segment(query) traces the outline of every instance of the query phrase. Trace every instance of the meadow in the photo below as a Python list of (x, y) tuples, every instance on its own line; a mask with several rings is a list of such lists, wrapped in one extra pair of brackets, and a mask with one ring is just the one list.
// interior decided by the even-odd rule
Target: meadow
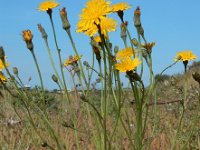
[[(70, 21), (67, 16), (69, 14), (65, 8), (59, 10), (63, 30), (66, 34), (74, 51), (75, 55), (69, 56), (66, 60), (62, 60), (61, 51), (58, 44), (53, 12), (60, 4), (54, 0), (47, 0), (40, 3), (38, 10), (42, 13), (46, 13), (51, 25), (53, 36), (47, 33), (42, 25), (38, 23), (38, 30), (41, 34), (43, 44), (48, 53), (49, 60), (53, 69), (52, 80), (57, 86), (57, 90), (51, 91), (46, 89), (43, 81), (44, 77), (41, 72), (37, 56), (34, 49), (33, 34), (31, 30), (27, 29), (22, 31), (22, 37), (28, 52), (32, 57), (40, 80), (40, 84), (34, 87), (27, 87), (21, 78), (17, 67), (10, 68), (10, 64), (6, 59), (6, 50), (0, 46), (0, 120), (0, 149), (5, 150), (43, 150), (47, 149), (56, 150), (134, 150), (200, 150), (200, 62), (194, 60), (198, 57), (190, 50), (183, 50), (174, 55), (174, 59), (169, 66), (162, 66), (166, 69), (161, 70), (159, 74), (155, 74), (153, 68), (153, 61), (152, 57), (153, 49), (156, 43), (146, 39), (144, 30), (141, 20), (141, 10), (139, 6), (135, 8), (133, 17), (134, 27), (137, 32), (136, 39), (129, 30), (129, 22), (124, 20), (124, 13), (132, 6), (125, 2), (113, 4), (109, 1), (103, 0), (88, 0), (80, 15), (76, 32), (83, 33), (91, 39), (90, 43), (93, 54), (91, 64), (87, 61), (83, 60), (81, 55), (77, 49), (71, 31)], [(108, 14), (114, 14), (120, 18), (120, 35), (116, 35), (124, 44), (124, 49), (119, 49), (116, 43), (112, 43), (109, 38), (109, 32), (116, 32), (117, 22), (114, 18), (110, 18)], [(178, 63), (182, 63), (182, 73), (167, 76), (166, 71)], [(53, 37), (57, 52), (57, 56), (52, 56), (52, 53), (48, 38), (49, 36)], [(67, 79), (73, 83), (73, 89), (70, 90), (67, 84)], [(144, 84), (144, 74), (148, 74), (148, 85)], [(59, 63), (59, 68), (55, 64), (55, 57), (58, 57)], [(67, 70), (71, 78), (66, 78), (66, 72), (63, 70)], [(123, 85), (123, 80), (127, 80), (129, 85)], [(126, 79), (121, 79), (123, 74)], [(147, 69), (143, 69), (146, 65)]]

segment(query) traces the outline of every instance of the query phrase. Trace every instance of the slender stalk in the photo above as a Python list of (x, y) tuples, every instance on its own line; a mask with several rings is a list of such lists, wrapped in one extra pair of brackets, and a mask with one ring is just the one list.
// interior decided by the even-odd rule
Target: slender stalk
[(59, 49), (57, 41), (55, 29), (52, 17), (53, 16), (49, 15), (52, 28), (54, 37), (54, 40), (56, 47), (59, 59), (61, 73), (64, 86), (65, 93), (67, 94), (67, 99), (69, 102), (69, 93), (68, 93), (65, 79), (64, 75), (63, 66), (61, 55), (61, 49)]
[(139, 31), (137, 29), (138, 41), (138, 49), (140, 53), (139, 52), (140, 56), (140, 60), (142, 61), (141, 66), (140, 74), (140, 78), (142, 78), (143, 72), (143, 57), (141, 49), (140, 51), (141, 47), (141, 40)]
[[(143, 135), (142, 124), (142, 102), (139, 98), (138, 100), (139, 97), (136, 97), (135, 101), (136, 99), (136, 126), (135, 141), (135, 149), (140, 150), (142, 149), (142, 143), (143, 137), (142, 139)], [(135, 93), (134, 91), (135, 87), (133, 85), (132, 81), (130, 80), (131, 87), (133, 91), (133, 93)], [(136, 93), (138, 93), (137, 91)]]
[[(67, 33), (71, 43), (73, 49), (76, 54), (77, 56), (78, 54), (78, 52), (76, 48), (75, 44), (71, 35), (70, 29), (69, 29), (65, 31), (67, 32)], [(82, 65), (81, 59), (80, 61), (79, 59), (80, 71), (81, 69), (81, 74), (86, 85), (87, 87), (88, 85), (84, 72)]]
[[(106, 150), (107, 148), (107, 124), (106, 126), (107, 118), (106, 120), (107, 116), (107, 85), (106, 80), (105, 78), (104, 81), (104, 97), (103, 95), (104, 99), (104, 149)], [(104, 77), (106, 78), (106, 72), (107, 70), (106, 67), (107, 69), (106, 64), (106, 55), (104, 50)]]
[(44, 93), (44, 87), (42, 77), (41, 72), (39, 68), (39, 67), (36, 56), (35, 55), (34, 51), (31, 51), (31, 53), (33, 57), (36, 67), (39, 77), (40, 81), (41, 87)]
[(195, 128), (195, 126), (197, 126), (199, 119), (199, 115), (198, 114), (200, 111), (200, 101), (198, 101), (197, 110), (195, 118), (193, 124), (191, 128), (190, 133), (186, 141), (182, 147), (180, 148), (181, 150), (185, 149), (187, 148), (185, 148), (188, 142), (190, 142), (191, 139), (193, 134), (194, 134)]
[(175, 147), (177, 140), (178, 135), (181, 129), (181, 125), (183, 118), (185, 110), (185, 104), (187, 96), (187, 75), (186, 77), (187, 69), (187, 65), (185, 65), (185, 69), (184, 76), (185, 80), (184, 89), (184, 98), (181, 102), (182, 108), (181, 116), (179, 122), (176, 134), (175, 135), (175, 136), (171, 150), (174, 150), (175, 148)]
[(181, 125), (183, 118), (185, 110), (184, 105), (183, 103), (182, 106), (183, 107), (182, 110), (181, 115), (177, 129), (176, 134), (175, 132), (175, 137), (173, 142), (171, 150), (174, 150), (175, 148), (175, 144), (176, 146), (178, 136), (180, 131)]
[(64, 85), (62, 81), (61, 80), (60, 76), (59, 76), (56, 68), (54, 63), (50, 48), (49, 49), (49, 45), (48, 42), (46, 38), (44, 38), (45, 43), (47, 50), (50, 61), (51, 64), (55, 74), (59, 81), (62, 87), (64, 88)]
[[(80, 146), (79, 142), (78, 131), (76, 130), (74, 130), (75, 134), (75, 139), (77, 147), (77, 150), (80, 150)], [(78, 128), (76, 126), (75, 124), (75, 128)]]

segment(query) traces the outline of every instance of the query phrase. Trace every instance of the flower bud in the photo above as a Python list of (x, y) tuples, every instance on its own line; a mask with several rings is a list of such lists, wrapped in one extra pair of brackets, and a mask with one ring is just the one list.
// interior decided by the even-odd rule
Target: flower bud
[(66, 30), (70, 29), (70, 24), (68, 20), (67, 13), (65, 7), (60, 10), (60, 15), (62, 22), (63, 29)]
[(53, 74), (52, 76), (52, 80), (57, 83), (58, 81), (58, 80), (57, 76)]
[(48, 36), (45, 30), (40, 23), (39, 25), (38, 23), (38, 28), (41, 33), (43, 38), (46, 39), (47, 39)]
[(13, 73), (18, 76), (18, 68), (17, 67), (13, 67)]
[(142, 55), (146, 60), (147, 58), (148, 54), (147, 50), (142, 50)]
[(119, 47), (117, 46), (114, 47), (114, 51), (115, 55), (119, 50)]
[(100, 52), (100, 48), (98, 44), (96, 43), (94, 39), (93, 40), (92, 38), (90, 43), (94, 52), (96, 56), (97, 61), (100, 62), (101, 58)]
[(23, 40), (26, 42), (28, 42), (32, 41), (33, 36), (31, 31), (29, 30), (26, 30), (22, 31), (23, 36)]
[(134, 38), (131, 40), (134, 46), (137, 47), (138, 46), (138, 42), (136, 38)]
[(121, 28), (121, 32), (120, 35), (124, 42), (126, 42), (127, 34), (127, 30), (126, 30), (128, 23), (129, 22), (124, 22), (126, 23), (121, 23), (120, 28)]
[(87, 67), (90, 67), (89, 63), (86, 61), (84, 61), (83, 64), (84, 65)]
[(26, 42), (27, 48), (31, 51), (33, 51), (33, 45), (32, 40), (33, 36), (31, 31), (29, 30), (26, 30), (22, 31), (23, 40)]
[(141, 26), (140, 15), (141, 17), (140, 7), (138, 6), (134, 12), (134, 24), (136, 28), (140, 27)]

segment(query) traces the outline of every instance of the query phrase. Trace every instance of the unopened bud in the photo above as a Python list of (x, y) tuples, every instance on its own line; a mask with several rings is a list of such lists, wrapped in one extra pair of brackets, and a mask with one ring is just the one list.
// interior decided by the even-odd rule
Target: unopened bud
[(58, 81), (58, 80), (57, 76), (53, 74), (52, 76), (52, 80), (57, 83)]
[(147, 50), (142, 50), (142, 56), (146, 59), (148, 55)]
[(119, 50), (119, 47), (117, 46), (114, 47), (114, 51), (115, 55)]
[(84, 61), (83, 64), (84, 65), (87, 67), (90, 67), (89, 63), (86, 61)]
[(10, 79), (13, 83), (15, 81), (15, 77), (12, 75), (11, 74)]
[(140, 7), (138, 6), (134, 12), (134, 24), (136, 28), (141, 26), (140, 15), (141, 17)]
[(134, 38), (131, 40), (134, 46), (137, 47), (138, 46), (138, 42), (136, 38)]
[(128, 22), (126, 21), (125, 23), (121, 23), (120, 27), (121, 31), (120, 36), (121, 34), (121, 38), (126, 38), (127, 36), (127, 32), (126, 27), (127, 29)]
[(38, 23), (38, 28), (41, 33), (43, 38), (46, 39), (47, 39), (48, 36), (45, 30), (40, 23), (39, 25)]
[(68, 30), (70, 28), (70, 24), (68, 20), (67, 13), (65, 7), (61, 9), (60, 12), (60, 16), (62, 21), (62, 25), (64, 30)]
[[(100, 46), (98, 45), (102, 42), (97, 43), (95, 39), (91, 39), (91, 42), (90, 43), (94, 52), (96, 56), (97, 61), (100, 62), (101, 58), (100, 51)], [(97, 38), (96, 37), (96, 39), (97, 39)]]
[(18, 75), (18, 68), (17, 67), (13, 67), (13, 73), (16, 75)]
[(26, 44), (27, 48), (31, 51), (33, 50), (33, 45), (32, 41), (33, 35), (31, 31), (29, 30), (26, 30), (22, 31), (23, 40), (27, 43)]

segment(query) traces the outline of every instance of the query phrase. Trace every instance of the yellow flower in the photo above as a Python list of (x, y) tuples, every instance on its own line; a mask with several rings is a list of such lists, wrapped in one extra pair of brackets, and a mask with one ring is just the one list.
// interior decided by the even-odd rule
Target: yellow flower
[(122, 58), (120, 63), (116, 63), (115, 66), (115, 68), (121, 72), (125, 72), (130, 71), (136, 69), (137, 66), (141, 64), (141, 61), (138, 60), (140, 59), (136, 57), (133, 61), (131, 57), (127, 57), (123, 59)]
[(191, 52), (193, 51), (180, 51), (182, 52), (178, 52), (174, 60), (177, 61), (189, 61), (197, 58), (198, 57)]
[[(77, 25), (77, 32), (82, 32), (86, 34), (87, 35), (92, 36), (98, 32), (98, 28), (97, 27), (94, 23), (90, 22), (89, 22), (86, 20), (80, 20)], [(111, 18), (104, 18), (102, 19), (101, 19), (100, 23), (101, 33), (105, 36), (107, 36), (107, 32), (115, 31), (117, 26), (117, 24), (116, 20), (115, 20)]]
[[(1, 72), (4, 68), (5, 69), (4, 65), (1, 59), (0, 60), (0, 70)], [(9, 65), (9, 63), (5, 62), (6, 67), (10, 66)]]
[(124, 59), (124, 58), (133, 56), (134, 55), (133, 50), (129, 47), (127, 48), (120, 50), (122, 51), (117, 52), (116, 56), (116, 60)]
[(114, 12), (123, 11), (131, 8), (132, 7), (125, 2), (120, 2), (122, 3), (118, 3), (111, 6), (112, 10), (112, 12)]
[(1, 79), (0, 85), (3, 81), (3, 83), (7, 82), (7, 79), (1, 71), (0, 72), (0, 81)]
[(23, 40), (27, 42), (33, 41), (32, 40), (33, 36), (31, 31), (29, 30), (25, 30), (23, 31), (22, 32)]
[(112, 9), (110, 5), (110, 2), (105, 0), (90, 0), (90, 1), (86, 3), (86, 7), (82, 9), (82, 14), (79, 15), (80, 19), (78, 23), (77, 24), (77, 32), (82, 32), (86, 34), (86, 35), (93, 36), (96, 32), (97, 34), (98, 30), (97, 25), (101, 24), (100, 25), (103, 33), (112, 31), (116, 29), (116, 22), (115, 20), (106, 18), (106, 15), (112, 12)]
[(48, 9), (52, 9), (59, 6), (60, 4), (58, 3), (54, 0), (46, 0), (45, 2), (41, 2), (38, 9), (40, 11), (47, 11)]
[(91, 0), (86, 3), (86, 7), (83, 9), (82, 10), (82, 14), (80, 14), (80, 19), (83, 20), (87, 21), (88, 23), (92, 22), (93, 24), (96, 23), (94, 24), (99, 24), (101, 19), (105, 18), (107, 14), (109, 14), (111, 11), (112, 10), (110, 6), (110, 2), (105, 0)]
[(69, 58), (65, 60), (64, 65), (65, 67), (66, 65), (66, 67), (75, 63), (79, 60), (80, 60), (82, 56), (76, 56), (78, 55), (74, 56), (69, 56)]
[(100, 25), (101, 29), (101, 33), (106, 37), (107, 36), (107, 32), (116, 31), (117, 24), (116, 20), (115, 20), (111, 18), (106, 18), (102, 20), (101, 19), (101, 24)]
[(94, 40), (96, 43), (100, 43), (101, 41), (101, 40), (100, 36), (96, 35), (98, 36), (94, 36)]

